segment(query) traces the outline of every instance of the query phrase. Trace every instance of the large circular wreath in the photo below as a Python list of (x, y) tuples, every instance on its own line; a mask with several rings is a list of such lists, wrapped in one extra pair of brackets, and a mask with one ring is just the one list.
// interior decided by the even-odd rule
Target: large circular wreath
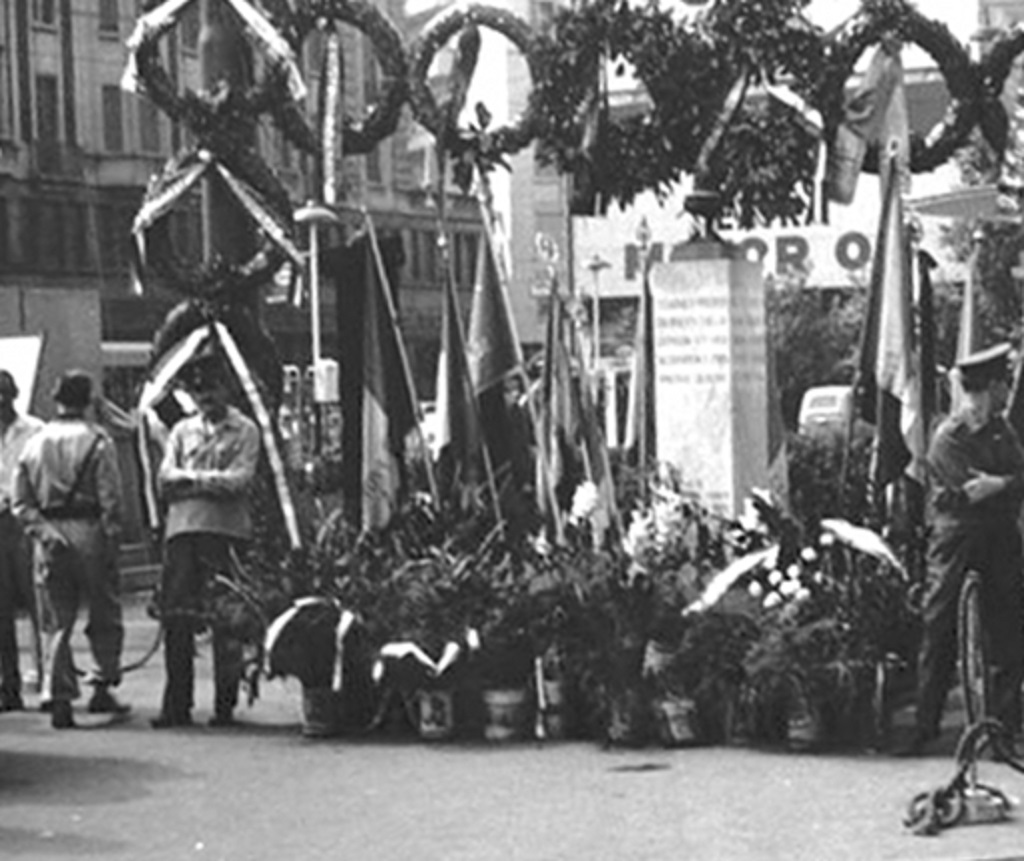
[[(891, 35), (918, 45), (935, 60), (943, 76), (951, 98), (950, 107), (940, 126), (926, 137), (912, 133), (910, 143), (910, 167), (913, 172), (928, 172), (942, 164), (967, 142), (972, 129), (979, 122), (981, 107), (977, 70), (964, 48), (943, 23), (926, 18), (906, 3), (889, 0), (875, 0), (834, 36), (828, 48), (830, 66), (821, 100), (828, 128), (834, 130), (841, 120), (845, 85), (862, 53), (872, 44), (878, 44)], [(878, 172), (878, 146), (874, 145), (869, 151), (863, 167), (870, 172)]]
[[(446, 118), (428, 84), (429, 69), (436, 54), (450, 39), (463, 29), (474, 25), (490, 29), (504, 36), (517, 47), (526, 60), (534, 85), (541, 78), (533, 33), (525, 22), (507, 10), (478, 5), (470, 5), (452, 9), (432, 21), (413, 44), (409, 75), (409, 100), (415, 119), (439, 140), (448, 143), (457, 130), (447, 128)], [(515, 153), (529, 144), (535, 135), (535, 107), (531, 98), (525, 111), (511, 124), (500, 127), (487, 135), (488, 152), (493, 156)]]
[(342, 151), (346, 154), (363, 154), (371, 151), (380, 142), (394, 133), (400, 120), (401, 109), (407, 98), (408, 65), (406, 48), (402, 36), (389, 18), (368, 0), (305, 0), (292, 15), (286, 31), (296, 44), (302, 44), (312, 32), (336, 22), (349, 25), (366, 35), (372, 45), (385, 82), (383, 95), (370, 107), (364, 119), (358, 120), (347, 114), (343, 115)]
[(1009, 124), (1009, 119), (1001, 98), (1003, 89), (1014, 62), (1024, 50), (1024, 30), (1016, 28), (1011, 32), (1000, 34), (982, 60), (980, 66), (979, 74), (982, 106), (980, 116), (980, 124), (985, 138), (995, 150), (1001, 152), (1006, 147)]

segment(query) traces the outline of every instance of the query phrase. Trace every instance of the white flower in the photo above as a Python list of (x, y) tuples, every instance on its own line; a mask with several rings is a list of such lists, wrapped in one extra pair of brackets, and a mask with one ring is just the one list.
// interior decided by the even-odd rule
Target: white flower
[(772, 591), (766, 596), (763, 602), (763, 607), (766, 609), (771, 609), (779, 605), (782, 601), (782, 596), (777, 592)]
[(800, 587), (795, 596), (795, 600), (800, 601), (806, 600), (811, 597), (811, 591), (806, 587)]
[(760, 582), (755, 579), (748, 584), (748, 592), (751, 597), (755, 599), (760, 599), (764, 594), (764, 588)]
[(550, 555), (552, 548), (546, 536), (543, 532), (539, 532), (529, 539), (535, 551), (540, 555), (545, 556)]
[(778, 586), (784, 580), (782, 572), (777, 569), (773, 569), (768, 576), (769, 583), (773, 586)]
[(809, 564), (816, 562), (819, 558), (816, 550), (812, 547), (804, 547), (800, 554), (803, 561)]
[(577, 486), (574, 494), (570, 519), (574, 523), (580, 523), (590, 518), (597, 509), (599, 498), (597, 487), (593, 482), (586, 481)]
[(798, 581), (791, 579), (782, 583), (779, 587), (779, 592), (786, 597), (791, 597), (797, 593), (801, 588)]
[(794, 579), (798, 579), (800, 575), (801, 571), (800, 567), (797, 563), (793, 563), (787, 567), (786, 572), (787, 577)]

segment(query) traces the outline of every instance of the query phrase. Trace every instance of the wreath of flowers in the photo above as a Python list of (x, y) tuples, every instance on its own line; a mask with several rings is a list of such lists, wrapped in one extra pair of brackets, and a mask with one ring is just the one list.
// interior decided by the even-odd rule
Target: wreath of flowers
[[(867, 0), (861, 12), (833, 38), (827, 49), (830, 59), (821, 94), (821, 103), (828, 128), (833, 131), (841, 119), (845, 84), (861, 54), (871, 45), (881, 43), (884, 38), (893, 35), (919, 46), (933, 58), (943, 76), (951, 98), (949, 109), (941, 124), (924, 138), (915, 132), (910, 139), (910, 167), (913, 172), (927, 172), (942, 164), (967, 142), (972, 130), (978, 123), (982, 113), (977, 71), (963, 47), (944, 24), (927, 18), (902, 0)], [(869, 172), (878, 172), (878, 145), (869, 148), (864, 167)]]
[(981, 98), (980, 125), (985, 138), (994, 149), (1001, 152), (1006, 147), (1009, 121), (1001, 96), (1006, 80), (1016, 59), (1024, 50), (1024, 29), (1018, 27), (1009, 32), (1000, 34), (982, 60), (979, 74)]
[(542, 71), (535, 45), (536, 40), (530, 27), (514, 14), (506, 10), (480, 5), (452, 8), (430, 22), (412, 46), (409, 76), (409, 101), (415, 119), (433, 134), (454, 158), (472, 161), (483, 169), (501, 161), (502, 157), (519, 151), (532, 141), (536, 133), (536, 100), (531, 96), (525, 111), (511, 124), (488, 131), (484, 125), (467, 133), (450, 126), (446, 113), (439, 105), (428, 83), (429, 70), (436, 53), (454, 36), (468, 27), (484, 27), (503, 35), (520, 51), (527, 63), (534, 86), (540, 80)]
[(369, 38), (385, 82), (382, 95), (368, 110), (362, 120), (343, 114), (342, 152), (346, 154), (364, 154), (373, 150), (378, 143), (393, 134), (398, 126), (402, 107), (408, 96), (408, 68), (407, 51), (402, 36), (389, 18), (368, 0), (306, 0), (281, 26), (295, 44), (302, 44), (312, 32), (338, 22), (354, 27)]

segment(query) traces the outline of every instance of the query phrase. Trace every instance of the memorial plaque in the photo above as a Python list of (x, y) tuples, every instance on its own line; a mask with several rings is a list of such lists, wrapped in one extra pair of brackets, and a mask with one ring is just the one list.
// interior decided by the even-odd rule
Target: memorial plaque
[(702, 504), (725, 516), (736, 516), (751, 488), (768, 486), (768, 421), (767, 340), (764, 293), (760, 267), (743, 258), (733, 245), (694, 241), (677, 260), (653, 265), (651, 274), (654, 314), (656, 440), (658, 460), (677, 468), (686, 489), (695, 493)]

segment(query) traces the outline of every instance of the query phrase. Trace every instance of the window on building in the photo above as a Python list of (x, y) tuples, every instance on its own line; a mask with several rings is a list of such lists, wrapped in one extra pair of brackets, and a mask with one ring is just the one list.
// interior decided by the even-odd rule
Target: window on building
[(8, 206), (8, 202), (6, 198), (0, 197), (0, 272), (10, 268), (11, 260), (11, 250), (8, 235), (9, 225)]
[(162, 148), (161, 115), (153, 102), (145, 98), (137, 101), (140, 138), (140, 148), (142, 152), (150, 154), (159, 154)]
[(49, 143), (56, 142), (59, 138), (59, 120), (58, 81), (55, 75), (37, 75), (35, 81), (36, 111), (36, 137), (40, 142)]
[(119, 0), (99, 0), (99, 31), (102, 36), (118, 36), (120, 27), (119, 14)]
[(56, 26), (56, 0), (32, 0), (33, 20), (35, 24), (51, 27)]
[(123, 110), (123, 100), (121, 88), (116, 85), (104, 85), (102, 89), (102, 115), (104, 148), (106, 152), (115, 153), (121, 153), (124, 149)]

